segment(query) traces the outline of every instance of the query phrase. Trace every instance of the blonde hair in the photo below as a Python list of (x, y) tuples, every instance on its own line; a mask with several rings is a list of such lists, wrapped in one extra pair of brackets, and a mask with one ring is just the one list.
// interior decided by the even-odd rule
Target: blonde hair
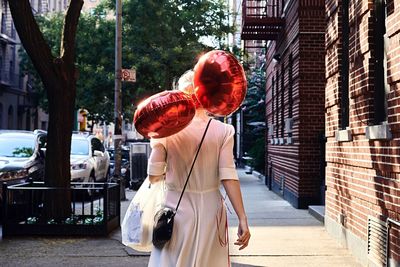
[(194, 92), (193, 84), (194, 72), (193, 70), (187, 70), (179, 79), (177, 83), (177, 89), (188, 94), (193, 94)]

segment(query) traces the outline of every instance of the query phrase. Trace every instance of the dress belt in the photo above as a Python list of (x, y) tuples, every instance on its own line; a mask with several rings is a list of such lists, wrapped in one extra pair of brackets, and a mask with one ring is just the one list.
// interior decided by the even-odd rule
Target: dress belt
[[(185, 193), (187, 192), (190, 193), (202, 194), (217, 191), (219, 191), (219, 187), (215, 187), (217, 188), (213, 188), (204, 190), (193, 190), (186, 188)], [(183, 188), (175, 188), (171, 186), (166, 185), (166, 189), (169, 191), (181, 192)]]

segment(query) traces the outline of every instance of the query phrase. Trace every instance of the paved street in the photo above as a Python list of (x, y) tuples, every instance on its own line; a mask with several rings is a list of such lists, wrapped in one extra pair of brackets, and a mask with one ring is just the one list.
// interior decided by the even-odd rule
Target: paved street
[[(360, 266), (346, 249), (341, 248), (327, 233), (321, 223), (310, 215), (307, 210), (298, 210), (291, 207), (289, 203), (283, 200), (277, 195), (269, 191), (260, 180), (251, 175), (246, 175), (243, 170), (239, 170), (246, 209), (251, 227), (252, 237), (249, 247), (239, 252), (234, 246), (230, 248), (234, 267), (283, 266), (316, 266), (320, 267), (331, 266)], [(0, 266), (54, 266), (58, 265), (71, 266), (105, 266), (109, 267), (130, 266), (140, 267), (147, 266), (148, 254), (138, 253), (120, 244), (120, 231), (116, 231), (107, 238), (46, 238), (42, 237), (10, 238), (0, 240)], [(236, 233), (237, 223), (234, 214), (229, 214), (230, 226), (230, 241), (232, 246)], [(130, 201), (124, 201), (122, 205), (123, 214)], [(135, 192), (127, 191), (127, 198), (131, 200)]]

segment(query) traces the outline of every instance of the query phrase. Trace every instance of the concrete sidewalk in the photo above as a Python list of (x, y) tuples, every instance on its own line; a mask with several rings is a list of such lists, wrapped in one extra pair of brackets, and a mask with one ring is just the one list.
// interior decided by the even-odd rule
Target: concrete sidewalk
[[(346, 249), (341, 248), (326, 232), (323, 225), (305, 210), (296, 210), (287, 202), (274, 193), (269, 191), (257, 177), (245, 174), (244, 170), (239, 169), (243, 195), (252, 235), (249, 247), (241, 251), (232, 245), (236, 237), (237, 223), (235, 214), (229, 214), (230, 249), (232, 257), (232, 266), (236, 267), (279, 266), (316, 266), (320, 267), (327, 266), (360, 266)], [(120, 241), (120, 231), (116, 230), (107, 238), (51, 238), (43, 237), (37, 238), (33, 237), (0, 239), (0, 266), (54, 266), (58, 265), (71, 266), (105, 266), (109, 267), (130, 266), (138, 267), (147, 266), (148, 254), (139, 253), (122, 245)], [(121, 214), (125, 213), (130, 201), (123, 201)], [(127, 198), (131, 200), (135, 192), (127, 190)]]
[[(238, 170), (240, 177), (243, 197), (252, 236), (249, 246), (244, 250), (240, 251), (235, 247), (231, 247), (232, 262), (238, 264), (244, 264), (236, 266), (309, 266), (328, 267), (361, 266), (349, 252), (343, 248), (331, 238), (325, 230), (323, 224), (309, 214), (307, 210), (299, 210), (292, 207), (289, 203), (273, 192), (268, 190), (261, 180), (257, 179), (252, 175), (248, 175), (242, 170)], [(236, 229), (237, 222), (234, 214), (229, 215), (230, 221), (230, 234), (231, 242), (236, 237), (237, 227)]]

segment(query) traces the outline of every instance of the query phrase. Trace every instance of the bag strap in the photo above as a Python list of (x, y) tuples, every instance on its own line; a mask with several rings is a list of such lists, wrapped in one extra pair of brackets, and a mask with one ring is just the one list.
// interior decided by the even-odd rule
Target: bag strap
[(211, 121), (212, 119), (210, 118), (207, 125), (205, 130), (204, 132), (198, 148), (192, 164), (184, 186), (181, 193), (179, 200), (176, 207), (175, 212), (176, 213), (180, 204), (182, 197), (187, 185), (195, 163), (201, 147), (206, 135), (208, 129)]

